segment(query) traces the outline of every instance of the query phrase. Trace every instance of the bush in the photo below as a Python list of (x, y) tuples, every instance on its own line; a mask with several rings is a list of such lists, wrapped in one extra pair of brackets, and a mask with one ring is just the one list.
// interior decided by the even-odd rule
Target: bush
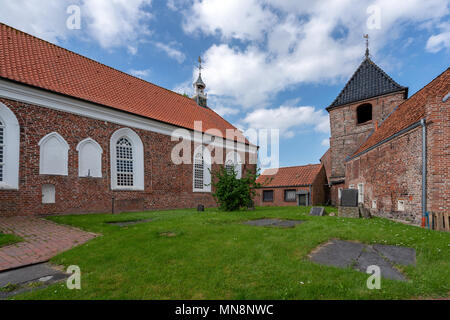
[(231, 211), (239, 210), (240, 208), (253, 207), (253, 198), (255, 197), (256, 193), (255, 189), (261, 186), (256, 181), (257, 177), (257, 173), (247, 172), (246, 176), (239, 179), (237, 177), (237, 172), (233, 169), (226, 169), (223, 165), (220, 170), (212, 173), (213, 179), (212, 186), (214, 187), (215, 191), (213, 195), (219, 205), (220, 210)]

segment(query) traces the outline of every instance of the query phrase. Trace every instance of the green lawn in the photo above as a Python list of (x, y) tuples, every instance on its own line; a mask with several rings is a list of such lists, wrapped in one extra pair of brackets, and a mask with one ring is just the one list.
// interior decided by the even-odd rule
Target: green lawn
[[(48, 288), (14, 297), (22, 299), (405, 299), (421, 297), (447, 297), (450, 290), (450, 234), (423, 229), (377, 218), (371, 220), (308, 216), (309, 208), (293, 207), (289, 208), (258, 208), (252, 212), (240, 212), (226, 213), (211, 209), (199, 214), (194, 210), (181, 210), (113, 215), (88, 215), (51, 217), (52, 221), (71, 225), (104, 235), (56, 257), (51, 261), (65, 266), (78, 265), (82, 272), (82, 289), (70, 291), (61, 282)], [(317, 265), (308, 260), (307, 256), (315, 247), (333, 238), (361, 241), (370, 244), (377, 243), (409, 246), (417, 249), (417, 266), (402, 269), (411, 281), (403, 282), (382, 279), (381, 290), (370, 290), (365, 286), (368, 275), (349, 269), (342, 269)], [(290, 229), (256, 227), (240, 224), (244, 221), (262, 217), (275, 217), (307, 220), (307, 222)], [(152, 222), (123, 228), (105, 224), (109, 221), (141, 219), (154, 218)]]
[(10, 234), (6, 234), (0, 233), (0, 247), (1, 247), (13, 244), (22, 241), (22, 238), (19, 237), (15, 235)]

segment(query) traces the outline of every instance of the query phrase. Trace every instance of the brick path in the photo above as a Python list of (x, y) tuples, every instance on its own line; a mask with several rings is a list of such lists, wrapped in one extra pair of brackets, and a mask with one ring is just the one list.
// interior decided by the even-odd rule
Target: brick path
[(66, 251), (73, 247), (84, 243), (98, 235), (84, 231), (72, 227), (60, 225), (46, 220), (33, 217), (0, 217), (0, 232), (6, 234), (15, 234), (25, 239), (22, 242), (0, 248), (0, 271), (2, 271), (27, 265), (47, 261), (51, 258), (59, 253)]

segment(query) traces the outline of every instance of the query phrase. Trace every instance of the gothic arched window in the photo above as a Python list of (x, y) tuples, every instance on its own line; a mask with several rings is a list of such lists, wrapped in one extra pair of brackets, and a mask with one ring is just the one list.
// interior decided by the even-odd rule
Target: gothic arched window
[(20, 128), (16, 117), (12, 111), (4, 104), (0, 103), (0, 189), (13, 189), (15, 190), (19, 188), (19, 161), (20, 139)]
[(242, 165), (241, 158), (239, 154), (239, 153), (233, 151), (228, 153), (226, 158), (225, 167), (228, 171), (231, 171), (233, 167), (236, 173), (236, 176), (239, 180), (242, 176)]
[(207, 148), (201, 146), (196, 149), (194, 153), (193, 166), (193, 192), (211, 192), (211, 156)]
[(112, 135), (110, 143), (111, 161), (111, 182), (113, 190), (144, 190), (144, 164), (143, 157), (144, 157), (142, 141), (136, 133), (130, 129), (125, 128), (117, 131)]

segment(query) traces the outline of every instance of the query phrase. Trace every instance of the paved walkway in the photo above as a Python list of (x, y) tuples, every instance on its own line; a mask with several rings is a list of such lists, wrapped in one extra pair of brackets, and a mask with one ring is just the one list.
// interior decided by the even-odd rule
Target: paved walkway
[(0, 248), (0, 272), (10, 269), (47, 261), (54, 256), (60, 253), (68, 250), (75, 246), (82, 244), (98, 235), (86, 232), (76, 228), (60, 225), (47, 220), (33, 217), (0, 217), (0, 232), (6, 234), (15, 234), (25, 239), (22, 242)]

